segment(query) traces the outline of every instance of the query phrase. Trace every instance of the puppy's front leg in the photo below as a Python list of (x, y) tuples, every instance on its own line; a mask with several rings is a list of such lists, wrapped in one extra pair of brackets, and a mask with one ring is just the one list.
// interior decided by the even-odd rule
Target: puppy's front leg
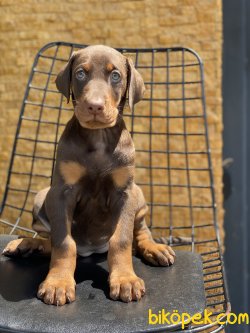
[(145, 288), (144, 281), (137, 276), (134, 271), (132, 261), (133, 224), (134, 224), (135, 213), (133, 206), (132, 198), (128, 197), (128, 199), (124, 205), (115, 231), (111, 238), (109, 244), (108, 261), (110, 276), (109, 274), (110, 293), (110, 297), (115, 300), (120, 299), (125, 302), (129, 302), (133, 300), (138, 300), (145, 294)]
[(75, 189), (71, 187), (60, 186), (56, 187), (52, 187), (47, 195), (45, 203), (46, 213), (51, 225), (51, 259), (49, 272), (45, 280), (40, 285), (38, 291), (38, 297), (43, 300), (46, 304), (63, 305), (67, 302), (71, 302), (75, 300), (75, 286), (74, 273), (76, 265), (76, 246), (75, 242), (71, 236), (71, 226), (76, 199)]

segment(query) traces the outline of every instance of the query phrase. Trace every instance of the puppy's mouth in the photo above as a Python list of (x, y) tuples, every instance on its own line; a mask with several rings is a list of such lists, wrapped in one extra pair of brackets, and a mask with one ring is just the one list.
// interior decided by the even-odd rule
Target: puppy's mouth
[(82, 124), (80, 121), (80, 124), (84, 127), (86, 127), (92, 129), (96, 129), (112, 127), (116, 124), (116, 119), (114, 119), (108, 122), (99, 121), (99, 120), (94, 119), (92, 120), (87, 121)]
[(85, 128), (94, 129), (98, 129), (112, 127), (116, 124), (117, 121), (117, 117), (110, 119), (98, 119), (100, 118), (96, 116), (86, 117), (88, 118), (83, 117), (79, 117), (76, 113), (76, 116), (81, 126)]

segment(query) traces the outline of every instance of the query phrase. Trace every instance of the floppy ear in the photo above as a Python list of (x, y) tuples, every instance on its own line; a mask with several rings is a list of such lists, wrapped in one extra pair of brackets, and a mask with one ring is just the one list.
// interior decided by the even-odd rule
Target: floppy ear
[(134, 104), (135, 104), (141, 100), (145, 91), (145, 88), (144, 83), (142, 77), (139, 73), (135, 68), (133, 63), (131, 59), (127, 59), (128, 71), (128, 82), (127, 87), (128, 85), (129, 105), (130, 109), (132, 110)]
[(71, 71), (73, 62), (75, 58), (75, 52), (74, 52), (66, 65), (58, 74), (55, 82), (58, 90), (67, 98), (67, 103), (69, 103), (70, 98), (70, 94), (71, 76)]

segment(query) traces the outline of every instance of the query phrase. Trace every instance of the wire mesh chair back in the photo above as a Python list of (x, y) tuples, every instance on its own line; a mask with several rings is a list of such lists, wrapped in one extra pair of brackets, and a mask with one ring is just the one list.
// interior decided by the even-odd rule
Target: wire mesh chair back
[[(149, 207), (148, 224), (154, 236), (166, 240), (172, 245), (184, 250), (201, 252), (204, 264), (204, 280), (207, 297), (207, 304), (218, 314), (227, 309), (227, 295), (223, 280), (223, 265), (220, 254), (219, 239), (216, 217), (216, 206), (206, 117), (202, 61), (197, 54), (189, 49), (179, 47), (177, 48), (151, 49), (117, 49), (125, 55), (133, 59), (135, 66), (141, 74), (145, 82), (146, 92), (143, 99), (132, 111), (125, 107), (124, 118), (134, 140), (136, 151), (136, 182), (142, 189)], [(57, 144), (67, 121), (72, 117), (73, 108), (57, 90), (55, 84), (56, 75), (69, 59), (73, 52), (85, 46), (69, 43), (58, 42), (46, 45), (37, 53), (29, 79), (22, 106), (12, 154), (6, 187), (1, 207), (0, 233), (36, 235), (31, 229), (33, 200), (38, 191), (50, 185), (52, 172), (54, 167)]]

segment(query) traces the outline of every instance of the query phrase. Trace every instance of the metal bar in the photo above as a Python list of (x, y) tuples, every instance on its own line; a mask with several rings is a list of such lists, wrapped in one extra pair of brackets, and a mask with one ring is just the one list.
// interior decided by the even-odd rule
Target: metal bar
[(60, 94), (60, 92), (56, 90), (51, 89), (47, 89), (47, 90), (46, 89), (45, 87), (43, 88), (35, 86), (31, 84), (30, 83), (29, 87), (32, 91), (33, 88), (35, 90), (44, 91), (46, 90), (47, 92), (55, 93), (56, 94)]
[(12, 208), (19, 211), (23, 212), (27, 212), (32, 213), (32, 210), (24, 209), (25, 208), (14, 206), (16, 205), (8, 204), (6, 201), (5, 206), (11, 208)]
[(38, 140), (30, 138), (19, 136), (18, 135), (18, 139), (28, 141), (40, 143), (53, 144), (54, 144), (56, 143), (51, 141), (45, 140)]
[[(176, 132), (178, 133), (172, 132), (174, 133), (169, 132), (168, 135), (171, 136), (203, 136), (206, 134), (204, 133), (180, 133)], [(150, 132), (152, 133), (145, 131), (133, 131), (133, 134), (139, 134), (156, 135), (164, 135), (165, 137), (166, 133), (167, 132)], [(165, 150), (164, 153), (166, 153)]]
[(223, 281), (223, 276), (220, 276), (220, 277), (208, 279), (206, 280), (204, 280), (204, 284), (209, 283), (210, 284), (212, 282)]
[[(12, 171), (12, 174), (18, 175), (29, 176), (30, 174), (26, 172), (22, 172)], [(47, 175), (41, 174), (33, 173), (33, 177), (39, 177), (46, 178), (50, 178), (52, 177)]]
[[(193, 228), (190, 226), (172, 226), (172, 230), (187, 230)], [(154, 229), (163, 230), (169, 230), (170, 227), (166, 226), (153, 226), (150, 228)], [(203, 225), (194, 225), (194, 228), (202, 228), (211, 227), (214, 225), (212, 224), (205, 224)]]
[[(23, 231), (29, 232), (34, 234), (38, 234), (36, 232), (28, 228), (23, 227), (19, 226), (16, 227), (16, 228)], [(14, 224), (13, 226), (13, 223), (11, 223), (5, 220), (1, 219), (0, 218), (0, 222), (9, 226), (13, 228)]]
[(207, 272), (208, 273), (203, 272), (204, 277), (207, 276), (221, 273), (223, 271), (221, 269), (217, 271)]
[(208, 294), (207, 293), (206, 298), (211, 298), (220, 296), (224, 296), (224, 292), (217, 292), (219, 293), (210, 294), (212, 295)]
[[(203, 266), (204, 271), (205, 269), (209, 269), (213, 267), (216, 267), (221, 266), (221, 262), (219, 262), (219, 263), (208, 266)], [(217, 259), (216, 259), (217, 261), (219, 260)]]
[(219, 254), (219, 250), (214, 250), (216, 251), (212, 251), (200, 253), (201, 256), (211, 255), (212, 254), (217, 254), (215, 253)]
[[(27, 105), (30, 105), (44, 108), (53, 109), (59, 109), (59, 106), (53, 106), (43, 103), (34, 102), (26, 100), (25, 101), (24, 103)], [(67, 111), (73, 111), (73, 108), (61, 108), (62, 110)], [(45, 91), (46, 93), (46, 90)]]
[[(183, 122), (184, 140), (185, 152), (184, 150), (185, 155), (186, 171), (187, 183), (189, 186), (191, 182), (190, 177), (190, 172), (188, 154), (188, 145), (186, 133), (187, 133), (186, 120), (185, 115), (186, 117), (186, 106), (184, 100), (185, 102), (185, 86), (186, 85), (182, 84), (182, 95), (183, 101), (182, 106)], [(192, 195), (190, 185), (188, 188), (187, 186), (188, 192), (188, 199), (190, 207), (189, 212), (190, 219), (190, 223), (192, 227), (191, 235), (192, 241), (192, 252), (194, 252), (194, 230), (193, 226), (194, 224), (192, 206), (193, 206), (192, 201)], [(183, 65), (182, 70), (182, 82), (185, 82), (185, 65), (184, 67), (185, 61), (185, 54), (183, 49), (182, 54), (182, 61)]]
[[(153, 115), (152, 117), (149, 115), (138, 115), (138, 114), (133, 116), (133, 115), (128, 113), (124, 113), (124, 116), (127, 117), (143, 118), (147, 119), (148, 118), (159, 119), (163, 119), (167, 118), (172, 119), (183, 119), (183, 116), (177, 115), (172, 115), (167, 117), (165, 114), (165, 116), (161, 115)], [(203, 118), (203, 116), (201, 115), (194, 114), (192, 115), (186, 115), (187, 120), (188, 119)], [(166, 101), (165, 99), (162, 101)], [(69, 110), (68, 108), (67, 110)]]
[(55, 76), (58, 74), (51, 72), (50, 72), (39, 70), (35, 68), (34, 67), (34, 72), (37, 73), (51, 76)]
[[(147, 202), (147, 205), (150, 206), (167, 207), (184, 208), (190, 208), (190, 206), (189, 205), (179, 204), (171, 204), (171, 205), (168, 203), (162, 203), (156, 202), (158, 203), (151, 202)], [(206, 208), (210, 209), (213, 207), (210, 205), (193, 205), (192, 208), (202, 209), (206, 209)]]
[[(170, 246), (172, 246), (173, 236), (173, 220), (172, 199), (172, 192), (171, 175), (171, 171), (170, 164), (171, 166), (170, 155), (170, 125), (168, 120), (167, 122), (166, 135), (167, 163), (168, 168), (167, 171), (167, 179), (169, 183), (168, 190), (170, 209), (168, 210), (169, 214), (169, 228)], [(169, 87), (167, 84), (166, 89), (166, 98), (167, 96), (166, 105), (166, 110), (167, 116), (168, 118), (170, 112), (169, 101)], [(170, 78), (169, 71), (169, 51), (167, 51), (166, 58), (167, 67), (166, 76), (166, 81), (169, 81), (169, 76)]]
[(39, 123), (40, 124), (46, 124), (58, 126), (66, 126), (66, 122), (65, 124), (57, 124), (57, 123), (52, 121), (42, 120), (30, 117), (24, 116), (23, 115), (22, 119), (25, 120)]
[[(172, 101), (187, 101), (191, 100), (189, 101), (196, 100), (201, 100), (202, 98), (198, 96), (195, 96), (195, 97), (175, 98), (170, 98), (167, 100)], [(153, 98), (143, 98), (144, 101), (166, 101), (166, 99), (164, 98), (155, 98), (151, 97)]]
[(24, 193), (28, 192), (34, 194), (38, 193), (36, 192), (38, 191), (23, 189), (17, 188), (13, 188), (9, 186), (10, 187), (8, 187), (10, 191), (21, 192), (26, 192)]
[(205, 287), (205, 291), (211, 290), (214, 289), (218, 289), (224, 286), (223, 285), (221, 282), (220, 284), (215, 286), (211, 286)]
[[(186, 168), (180, 167), (166, 167), (152, 166), (151, 168), (157, 170), (166, 170), (170, 169), (173, 170), (186, 171)], [(206, 168), (189, 168), (190, 171), (203, 171), (207, 172), (210, 171)], [(150, 169), (150, 167), (151, 166), (136, 165), (137, 168), (144, 169)]]
[(18, 156), (26, 158), (31, 158), (32, 160), (34, 159), (38, 159), (51, 160), (52, 162), (53, 158), (51, 157), (40, 156), (30, 155), (19, 153), (15, 153), (16, 156)]
[(204, 264), (212, 262), (217, 261), (220, 259), (218, 258), (213, 258), (209, 260), (204, 260), (203, 263)]
[[(172, 68), (179, 68), (183, 67), (183, 64), (177, 64), (175, 65), (170, 65), (167, 67)], [(141, 69), (146, 69), (151, 68), (151, 66), (141, 65), (136, 68)], [(189, 67), (196, 66), (199, 64), (197, 63), (189, 63), (191, 64), (187, 64), (184, 66)], [(160, 69), (164, 69), (168, 66), (161, 65), (157, 65), (159, 66), (155, 66), (155, 68)]]
[[(169, 154), (173, 154), (186, 155), (202, 155), (207, 153), (203, 151), (196, 151), (185, 153), (186, 152), (176, 151), (168, 151)], [(143, 152), (150, 153), (148, 152), (155, 153), (163, 153), (161, 154), (165, 153), (166, 155), (166, 152), (164, 151), (158, 150), (154, 150), (152, 149), (151, 151), (149, 150), (138, 149), (137, 152)], [(204, 168), (205, 170), (209, 170), (208, 168)], [(186, 168), (185, 169), (186, 171)]]
[[(66, 62), (68, 62), (68, 59), (66, 59), (58, 57), (54, 58), (54, 57), (42, 54), (40, 54), (40, 58), (51, 59), (55, 59), (59, 61)], [(71, 47), (74, 47), (72, 45), (71, 43)]]
[[(224, 301), (211, 302), (207, 302), (207, 306), (209, 307), (213, 307), (219, 305), (224, 305), (225, 301), (223, 300)], [(224, 296), (224, 293), (223, 294)]]
[[(150, 188), (150, 202), (153, 203), (154, 201), (154, 194), (152, 184), (153, 180), (152, 163), (153, 165), (152, 156), (152, 137), (150, 134), (149, 139), (149, 170)], [(150, 95), (150, 101), (149, 105), (150, 115), (150, 126), (149, 124), (150, 131), (151, 133), (153, 126), (152, 122), (153, 110), (153, 85), (151, 86)], [(154, 82), (154, 51), (152, 51), (151, 54), (151, 66), (150, 73), (151, 81)], [(152, 227), (153, 223), (153, 205), (149, 205), (150, 209), (150, 218), (149, 227)]]
[[(153, 185), (159, 187), (157, 186), (162, 187), (181, 188), (185, 188), (189, 186), (186, 184), (174, 184), (160, 183), (154, 182)], [(190, 188), (203, 189), (209, 189), (210, 187), (211, 186), (199, 185), (189, 185)], [(137, 182), (138, 185), (143, 186), (150, 186), (150, 183), (142, 182)]]
[[(154, 82), (150, 82), (144, 81), (144, 84), (149, 85), (153, 85), (151, 84), (158, 85), (167, 85), (165, 86), (174, 85), (184, 85), (182, 84), (186, 85), (193, 84), (199, 84), (199, 85), (203, 82), (199, 80), (200, 81), (184, 81), (186, 82), (178, 81), (174, 82), (173, 80), (173, 82), (166, 80), (168, 81)], [(168, 66), (164, 67), (168, 70), (169, 68)]]

